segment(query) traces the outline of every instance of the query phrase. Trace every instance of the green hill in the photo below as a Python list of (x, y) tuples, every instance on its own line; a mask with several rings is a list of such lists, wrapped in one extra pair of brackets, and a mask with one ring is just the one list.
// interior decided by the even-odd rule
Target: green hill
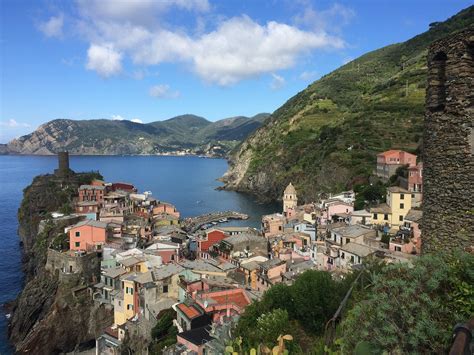
[(123, 121), (100, 119), (90, 120), (80, 120), (58, 119), (45, 123), (33, 132), (12, 141), (3, 149), (3, 153), (18, 154), (53, 154), (61, 150), (67, 149), (73, 154), (109, 155), (124, 154), (194, 154), (214, 156), (224, 156), (232, 149), (263, 123), (263, 118), (270, 114), (260, 114), (254, 117), (242, 117), (224, 119), (215, 122), (211, 122), (202, 117), (188, 114), (161, 121), (144, 124), (123, 120)]
[(253, 193), (264, 199), (278, 199), (289, 181), (294, 183), (302, 196), (311, 201), (321, 191), (333, 191), (349, 188), (356, 182), (365, 182), (374, 169), (377, 153), (392, 148), (399, 148), (418, 153), (421, 146), (427, 68), (426, 57), (428, 46), (433, 41), (474, 24), (474, 7), (470, 7), (444, 22), (431, 24), (429, 30), (403, 43), (394, 44), (366, 54), (323, 77), (290, 99), (270, 116), (264, 125), (247, 138), (232, 154), (230, 168), (223, 178), (227, 188)]

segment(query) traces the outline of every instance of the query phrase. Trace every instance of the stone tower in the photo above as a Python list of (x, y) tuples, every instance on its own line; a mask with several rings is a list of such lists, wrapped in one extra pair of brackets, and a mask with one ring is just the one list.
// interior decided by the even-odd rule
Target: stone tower
[(66, 178), (68, 177), (70, 173), (69, 162), (69, 156), (67, 151), (63, 151), (58, 153), (58, 169), (55, 170), (55, 175), (62, 178)]
[(290, 209), (295, 209), (297, 205), (297, 193), (295, 188), (292, 184), (291, 181), (284, 191), (283, 198), (283, 214), (286, 215), (289, 208)]
[(430, 47), (428, 55), (428, 79), (423, 147), (423, 160), (424, 168), (423, 181), (424, 187), (422, 233), (422, 252), (426, 253), (443, 250), (452, 250), (456, 248), (466, 248), (474, 246), (474, 93), (474, 29), (470, 28), (451, 36), (433, 43)]

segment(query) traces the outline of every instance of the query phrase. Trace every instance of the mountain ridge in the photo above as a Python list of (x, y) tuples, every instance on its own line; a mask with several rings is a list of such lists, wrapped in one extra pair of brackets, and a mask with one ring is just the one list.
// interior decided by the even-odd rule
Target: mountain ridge
[(212, 122), (202, 117), (190, 114), (176, 116), (166, 120), (147, 123), (139, 123), (126, 120), (92, 119), (85, 120), (55, 119), (40, 125), (35, 131), (11, 141), (2, 148), (1, 153), (6, 154), (50, 155), (62, 150), (67, 150), (74, 155), (166, 155), (177, 154), (204, 155), (212, 157), (223, 157), (243, 139), (255, 129), (261, 126), (263, 118), (270, 115), (263, 113), (252, 117), (240, 116), (228, 118)]
[(431, 24), (429, 30), (404, 42), (390, 45), (365, 54), (322, 77), (291, 98), (279, 108), (266, 120), (264, 125), (256, 130), (237, 146), (230, 155), (229, 168), (222, 178), (226, 189), (252, 193), (262, 200), (278, 200), (284, 188), (291, 180), (305, 200), (313, 200), (322, 192), (332, 192), (353, 187), (357, 184), (368, 183), (376, 163), (376, 153), (393, 148), (404, 149), (413, 152), (419, 152), (422, 146), (422, 133), (427, 69), (426, 62), (427, 47), (434, 41), (474, 25), (474, 5), (445, 21)]

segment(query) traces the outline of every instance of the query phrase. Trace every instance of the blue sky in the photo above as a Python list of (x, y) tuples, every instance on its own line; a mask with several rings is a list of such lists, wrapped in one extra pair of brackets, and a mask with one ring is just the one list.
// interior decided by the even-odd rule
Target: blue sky
[(0, 12), (1, 76), (0, 143), (30, 132), (43, 123), (56, 118), (85, 119), (101, 118), (133, 120), (146, 123), (192, 112), (212, 120), (239, 115), (250, 116), (260, 112), (272, 112), (314, 80), (362, 54), (389, 44), (406, 40), (428, 29), (429, 23), (444, 20), (471, 5), (471, 1), (455, 0), (407, 1), (370, 0), (362, 1), (337, 1), (283, 0), (278, 1), (196, 0), (77, 0), (73, 1), (35, 0), (2, 0)]

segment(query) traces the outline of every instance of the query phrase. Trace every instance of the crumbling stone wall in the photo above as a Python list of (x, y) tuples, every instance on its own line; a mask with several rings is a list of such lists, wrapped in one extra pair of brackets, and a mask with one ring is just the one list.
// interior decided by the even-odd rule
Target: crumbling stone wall
[(45, 267), (47, 271), (59, 274), (60, 279), (66, 279), (78, 276), (86, 282), (97, 282), (100, 278), (100, 259), (96, 253), (90, 253), (83, 255), (71, 255), (67, 252), (60, 252), (52, 249), (48, 249), (46, 266)]
[(428, 58), (428, 79), (423, 147), (423, 155), (424, 167), (423, 176), (424, 194), (423, 198), (422, 253), (459, 248), (474, 247), (474, 121), (473, 99), (474, 95), (474, 27), (444, 39), (434, 42), (430, 47)]

